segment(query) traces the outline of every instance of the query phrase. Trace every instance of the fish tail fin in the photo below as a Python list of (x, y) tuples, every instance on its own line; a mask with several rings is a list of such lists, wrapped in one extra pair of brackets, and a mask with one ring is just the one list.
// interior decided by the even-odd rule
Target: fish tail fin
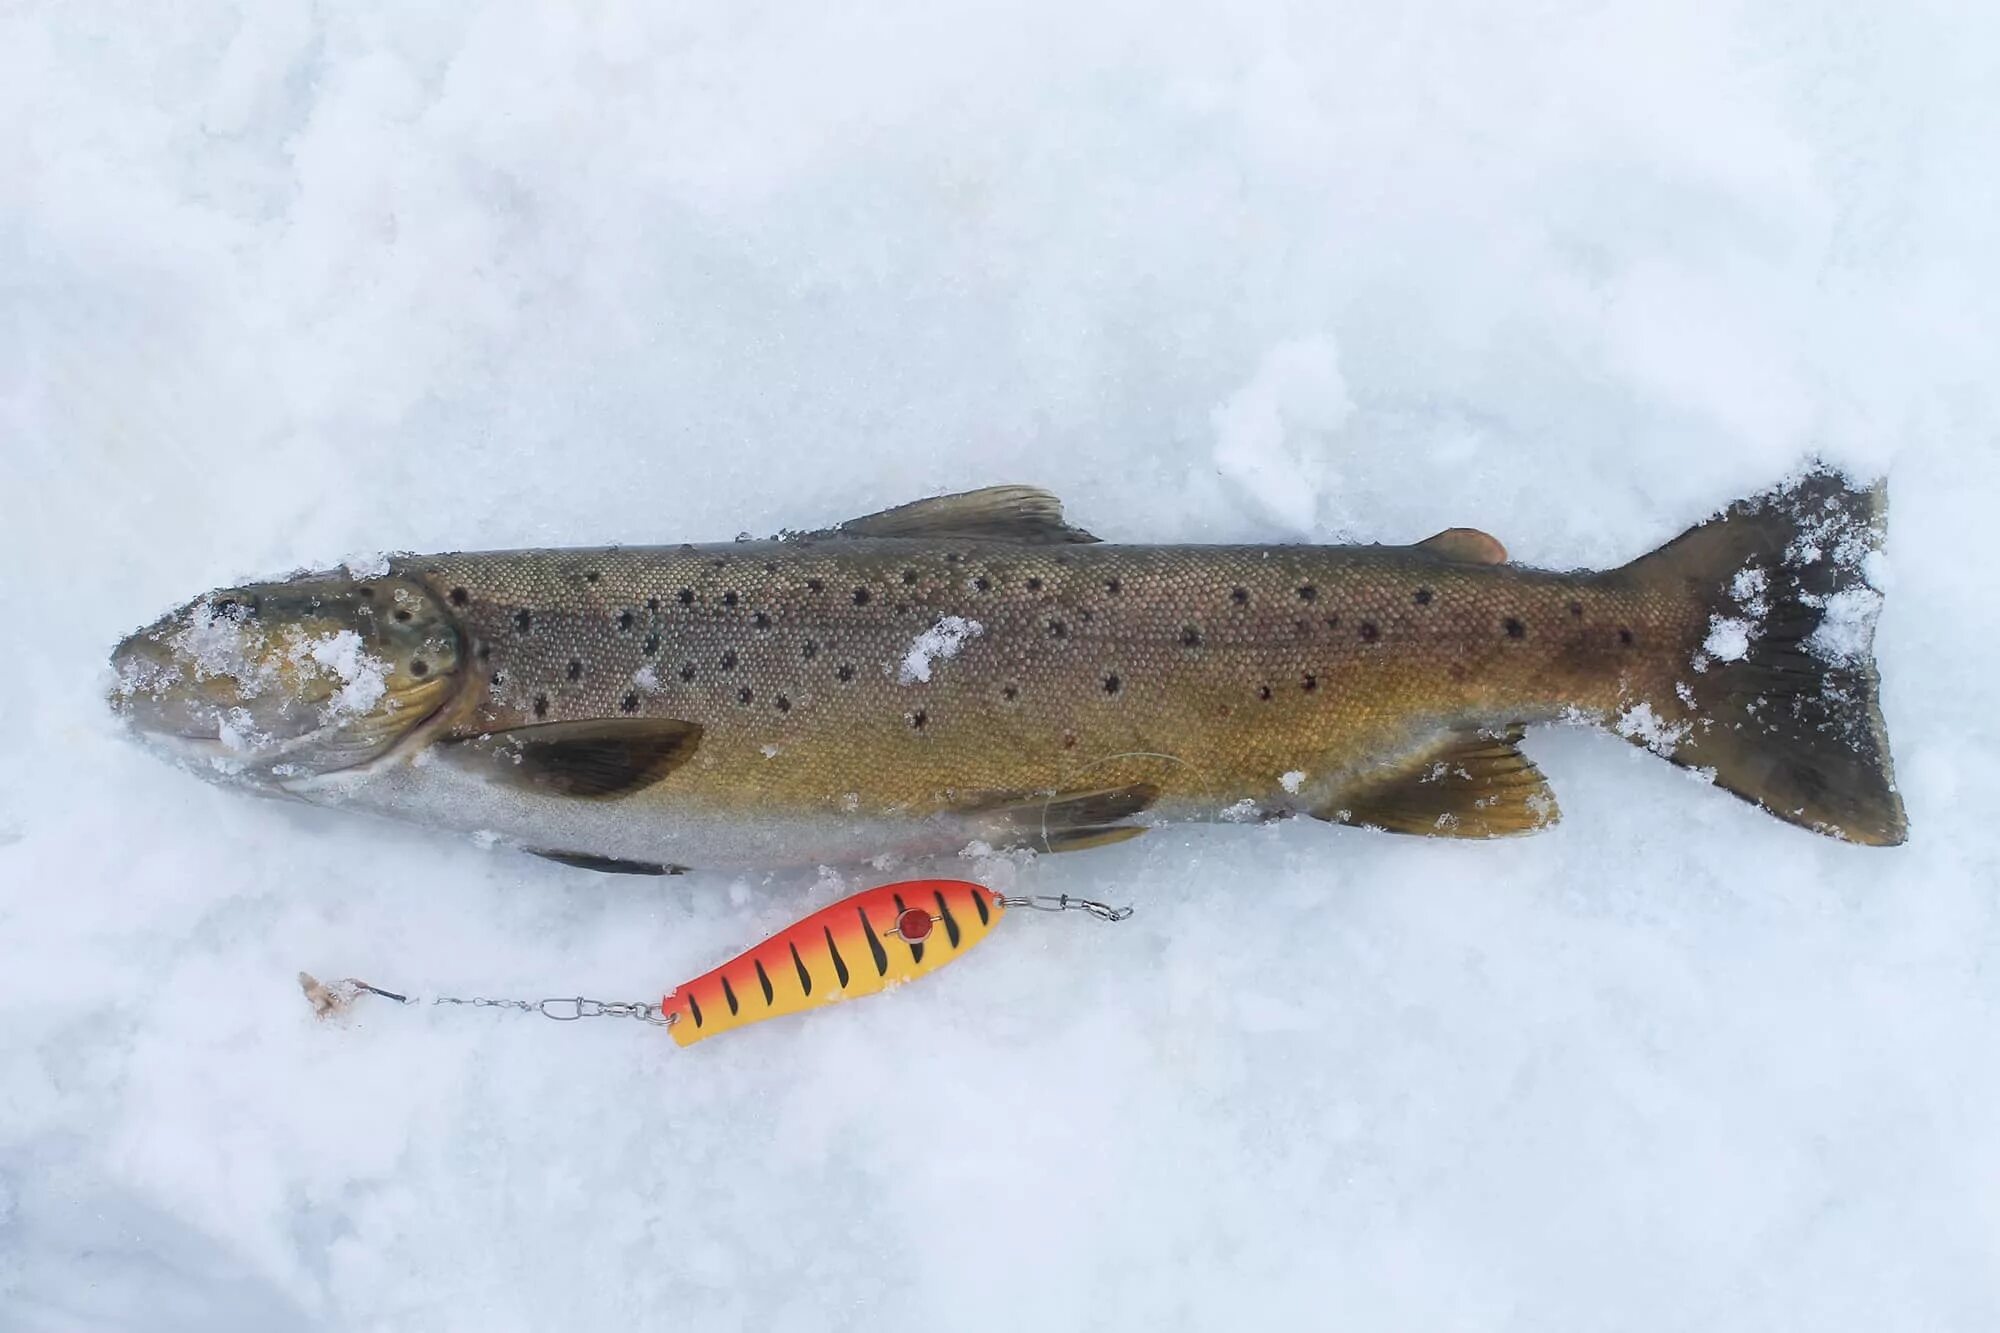
[(1822, 465), (1771, 491), (1745, 499), (1617, 573), (1674, 598), (1694, 597), (1707, 612), (1686, 673), (1672, 699), (1653, 701), (1653, 715), (1676, 720), (1664, 739), (1643, 725), (1620, 731), (1661, 751), (1679, 765), (1712, 771), (1715, 783), (1791, 823), (1860, 844), (1895, 845), (1906, 840), (1906, 818), (1894, 779), (1873, 654), (1873, 633), (1882, 598), (1869, 577), (1885, 531), (1886, 492), (1881, 482), (1862, 488)]

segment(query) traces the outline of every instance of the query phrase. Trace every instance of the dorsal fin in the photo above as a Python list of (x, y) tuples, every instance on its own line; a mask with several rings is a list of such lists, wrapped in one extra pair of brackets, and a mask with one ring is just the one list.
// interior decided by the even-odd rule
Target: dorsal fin
[(488, 734), (440, 748), (454, 762), (476, 766), (488, 779), (526, 790), (573, 798), (602, 799), (629, 795), (659, 780), (692, 757), (701, 741), (701, 726), (677, 719), (655, 718), (544, 724)]
[(1505, 563), (1508, 557), (1505, 546), (1489, 534), (1475, 528), (1457, 527), (1444, 530), (1416, 544), (1416, 548), (1446, 559), (1467, 563), (1490, 565)]
[(1064, 522), (1061, 500), (1044, 489), (1019, 485), (1004, 485), (919, 500), (841, 523), (827, 535), (885, 538), (966, 538), (1032, 544), (1090, 543), (1100, 540), (1093, 535)]
[(1422, 835), (1463, 838), (1491, 838), (1535, 831), (1559, 820), (1559, 809), (1542, 773), (1516, 748), (1523, 732), (1515, 726), (1498, 735), (1477, 730), (1457, 730), (1350, 786), (1315, 814), (1329, 821)]

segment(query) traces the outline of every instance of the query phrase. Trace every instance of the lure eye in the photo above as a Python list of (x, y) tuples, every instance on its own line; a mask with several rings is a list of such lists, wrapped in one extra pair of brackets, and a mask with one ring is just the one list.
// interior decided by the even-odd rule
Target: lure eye
[(922, 909), (910, 908), (901, 912), (897, 917), (895, 927), (897, 933), (908, 942), (919, 942), (925, 939), (932, 931), (934, 924), (933, 918)]

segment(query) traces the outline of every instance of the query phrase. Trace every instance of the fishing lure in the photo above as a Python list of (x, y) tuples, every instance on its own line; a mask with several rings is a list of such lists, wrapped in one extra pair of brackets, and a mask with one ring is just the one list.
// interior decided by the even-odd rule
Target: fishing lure
[[(601, 1016), (632, 1017), (665, 1028), (681, 1047), (760, 1021), (885, 991), (945, 966), (985, 939), (1007, 910), (1082, 911), (1105, 921), (1122, 921), (1133, 911), (1071, 896), (1007, 896), (970, 881), (939, 879), (898, 882), (859, 892), (815, 912), (715, 968), (669, 991), (659, 1003), (603, 1001), (580, 997), (551, 997), (540, 1001), (434, 996), (431, 1003), (520, 1010), (562, 1021)], [(344, 1011), (360, 994), (372, 994), (407, 1005), (420, 1000), (352, 978), (325, 984), (301, 972), (301, 987), (321, 1017)]]

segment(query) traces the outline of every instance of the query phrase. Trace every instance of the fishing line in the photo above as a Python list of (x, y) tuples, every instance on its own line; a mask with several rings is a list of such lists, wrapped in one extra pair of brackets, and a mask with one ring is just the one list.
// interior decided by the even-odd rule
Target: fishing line
[[(806, 917), (710, 971), (668, 991), (660, 1001), (606, 1001), (580, 996), (554, 996), (537, 1000), (432, 994), (428, 1005), (511, 1010), (565, 1022), (598, 1017), (624, 1017), (663, 1027), (682, 1046), (749, 1024), (887, 990), (944, 966), (983, 940), (1009, 909), (1054, 913), (1080, 912), (1107, 923), (1126, 920), (1134, 909), (1066, 895), (1001, 895), (968, 880), (897, 881), (846, 897)], [(353, 977), (325, 983), (302, 971), (299, 985), (319, 1018), (341, 1016), (365, 994), (406, 1006), (423, 1005), (426, 997), (395, 991)]]

